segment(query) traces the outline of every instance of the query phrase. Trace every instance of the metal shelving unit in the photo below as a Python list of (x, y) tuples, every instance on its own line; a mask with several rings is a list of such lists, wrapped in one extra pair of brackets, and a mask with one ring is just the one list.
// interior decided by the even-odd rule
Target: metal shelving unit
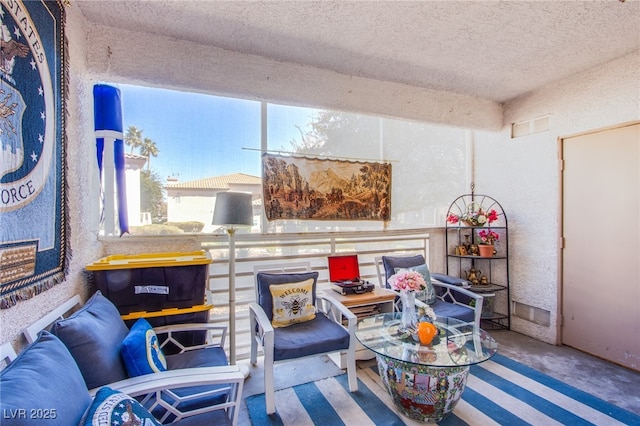
[[(446, 258), (446, 274), (473, 281), (469, 289), (485, 296), (482, 318), (482, 327), (488, 329), (510, 329), (510, 301), (508, 227), (506, 214), (499, 203), (489, 195), (474, 194), (472, 184), (472, 192), (458, 197), (451, 204), (448, 211), (445, 236)], [(479, 234), (482, 230), (495, 232), (499, 237), (492, 257), (482, 257), (478, 254), (477, 245), (480, 240)], [(473, 219), (465, 223), (464, 217)]]

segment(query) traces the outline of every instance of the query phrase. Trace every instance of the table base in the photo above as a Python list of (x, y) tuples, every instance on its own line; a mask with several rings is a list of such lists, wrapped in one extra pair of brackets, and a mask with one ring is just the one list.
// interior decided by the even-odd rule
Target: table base
[(381, 379), (399, 411), (404, 415), (412, 419), (423, 422), (439, 422), (452, 411), (462, 395), (465, 387), (470, 366), (435, 367), (400, 361), (378, 354), (376, 358)]

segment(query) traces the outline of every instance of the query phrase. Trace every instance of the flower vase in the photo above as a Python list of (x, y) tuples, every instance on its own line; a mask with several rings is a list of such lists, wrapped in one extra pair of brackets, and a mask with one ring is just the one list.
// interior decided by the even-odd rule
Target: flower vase
[(400, 329), (402, 331), (411, 330), (415, 330), (417, 325), (417, 315), (415, 307), (415, 291), (401, 291), (400, 293), (402, 305), (402, 311)]
[(494, 252), (494, 246), (492, 245), (482, 245), (482, 244), (478, 246), (479, 251), (479, 255), (482, 257), (492, 257)]

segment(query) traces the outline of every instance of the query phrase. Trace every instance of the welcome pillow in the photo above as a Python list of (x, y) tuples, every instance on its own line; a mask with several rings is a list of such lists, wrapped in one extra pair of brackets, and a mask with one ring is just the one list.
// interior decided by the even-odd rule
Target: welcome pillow
[(270, 285), (269, 288), (273, 301), (273, 313), (272, 324), (274, 328), (285, 327), (297, 323), (305, 322), (315, 318), (316, 309), (313, 303), (312, 293), (314, 280), (310, 278), (304, 281), (296, 283), (274, 284)]

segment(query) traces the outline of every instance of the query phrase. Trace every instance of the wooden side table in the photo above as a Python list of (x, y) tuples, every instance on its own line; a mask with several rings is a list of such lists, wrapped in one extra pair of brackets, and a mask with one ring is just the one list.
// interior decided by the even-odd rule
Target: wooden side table
[[(359, 320), (366, 317), (382, 313), (392, 313), (394, 310), (394, 303), (397, 293), (392, 290), (376, 287), (373, 291), (361, 294), (346, 295), (342, 295), (332, 290), (325, 290), (324, 293), (340, 302), (357, 316)], [(374, 359), (375, 354), (357, 342), (356, 353), (356, 360)], [(329, 355), (339, 368), (346, 368), (346, 354), (337, 352)]]

